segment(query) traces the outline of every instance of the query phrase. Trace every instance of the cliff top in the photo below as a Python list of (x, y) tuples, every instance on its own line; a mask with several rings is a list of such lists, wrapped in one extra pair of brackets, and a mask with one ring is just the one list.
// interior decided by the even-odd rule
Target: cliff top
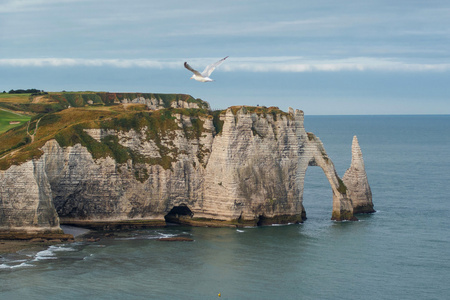
[(235, 115), (237, 114), (239, 110), (244, 109), (245, 112), (251, 113), (255, 113), (259, 115), (268, 114), (272, 114), (289, 115), (289, 113), (285, 112), (274, 106), (269, 107), (263, 106), (249, 106), (244, 105), (240, 106), (232, 106), (229, 108)]
[(183, 94), (169, 94), (147, 93), (121, 93), (99, 92), (92, 92), (88, 91), (82, 92), (53, 92), (41, 94), (21, 93), (23, 94), (10, 94), (6, 93), (0, 94), (0, 108), (34, 114), (47, 113), (59, 111), (71, 107), (107, 106), (111, 106), (130, 101), (134, 99), (157, 99), (163, 108), (169, 108), (173, 102), (180, 101), (197, 104), (199, 108), (209, 109), (209, 104), (201, 99), (196, 99), (189, 95)]
[[(0, 108), (27, 116), (21, 123), (9, 126), (17, 126), (0, 134), (0, 170), (4, 170), (13, 165), (17, 165), (42, 155), (41, 147), (49, 140), (54, 139), (62, 146), (73, 146), (79, 143), (88, 148), (95, 158), (110, 156), (119, 161), (124, 162), (128, 159), (139, 160), (139, 157), (133, 157), (132, 153), (120, 146), (117, 140), (111, 139), (99, 142), (94, 139), (86, 133), (84, 129), (111, 129), (119, 131), (129, 131), (133, 129), (138, 132), (145, 126), (148, 139), (158, 139), (167, 132), (179, 128), (176, 119), (177, 114), (190, 118), (190, 127), (182, 129), (189, 132), (189, 136), (197, 138), (206, 130), (203, 126), (204, 118), (213, 119), (214, 134), (220, 134), (223, 123), (221, 117), (227, 110), (211, 111), (208, 103), (184, 94), (121, 93), (93, 92), (60, 92), (40, 94), (0, 94)], [(282, 111), (277, 107), (253, 106), (234, 106), (229, 108), (235, 115), (241, 110), (245, 113), (253, 113), (264, 116), (271, 114), (276, 120), (276, 115), (282, 115), (289, 116), (290, 114)], [(169, 161), (156, 162), (166, 167), (170, 165)]]

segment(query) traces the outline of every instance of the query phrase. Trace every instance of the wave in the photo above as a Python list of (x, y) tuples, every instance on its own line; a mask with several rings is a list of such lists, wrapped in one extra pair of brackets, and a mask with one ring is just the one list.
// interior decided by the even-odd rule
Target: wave
[(34, 267), (34, 265), (30, 264), (26, 263), (28, 262), (23, 262), (21, 263), (16, 265), (0, 264), (0, 269), (14, 269), (26, 267)]
[(53, 259), (57, 259), (57, 257), (55, 255), (56, 252), (77, 251), (75, 249), (70, 247), (56, 246), (50, 246), (48, 249), (41, 251), (37, 253), (36, 254), (33, 260), (34, 261), (46, 260)]
[(76, 249), (62, 245), (52, 245), (46, 249), (38, 252), (34, 254), (26, 253), (22, 254), (29, 258), (24, 259), (5, 261), (0, 265), (0, 269), (14, 269), (26, 267), (34, 267), (35, 265), (31, 263), (46, 260), (52, 260), (58, 258), (55, 253), (59, 252), (76, 251)]
[(151, 240), (164, 238), (168, 238), (180, 236), (182, 234), (188, 234), (186, 233), (167, 233), (155, 231), (150, 234), (141, 234), (129, 237), (126, 237), (116, 238), (116, 240)]

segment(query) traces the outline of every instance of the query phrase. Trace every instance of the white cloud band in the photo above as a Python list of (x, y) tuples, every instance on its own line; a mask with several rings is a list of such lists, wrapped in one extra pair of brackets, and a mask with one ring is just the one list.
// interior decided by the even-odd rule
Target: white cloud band
[(97, 67), (101, 67), (106, 66), (120, 68), (132, 68), (136, 67), (149, 68), (171, 68), (179, 65), (180, 62), (176, 62), (138, 59), (89, 59), (67, 58), (23, 58), (19, 59), (0, 59), (0, 66), (27, 67), (72, 67), (76, 66)]
[[(435, 72), (450, 71), (450, 64), (443, 63), (439, 64), (421, 63), (409, 63), (383, 59), (369, 58), (355, 58), (331, 60), (310, 60), (300, 57), (262, 57), (250, 58), (240, 57), (232, 58), (230, 57), (226, 63), (220, 67), (223, 71), (234, 72), (240, 71), (247, 72), (325, 72), (352, 71), (389, 71), (412, 72)], [(92, 67), (137, 68), (160, 69), (168, 68), (173, 69), (180, 68), (183, 64), (184, 60), (180, 59), (166, 60), (132, 59), (91, 59), (69, 58), (19, 58), (17, 59), (0, 59), (0, 66), (19, 67), (75, 67), (79, 66)], [(205, 66), (217, 58), (206, 58), (202, 59), (190, 59), (189, 63), (200, 70)]]

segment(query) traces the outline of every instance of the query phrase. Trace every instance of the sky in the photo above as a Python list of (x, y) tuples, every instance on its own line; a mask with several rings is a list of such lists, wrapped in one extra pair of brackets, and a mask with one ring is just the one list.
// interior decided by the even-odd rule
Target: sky
[[(397, 114), (450, 114), (450, 1), (446, 0), (340, 0), (207, 0), (168, 0), (162, 1), (128, 0), (0, 0), (0, 92), (4, 90), (34, 88), (49, 91), (94, 91), (162, 93), (184, 93), (209, 102), (213, 109), (223, 109), (232, 105), (254, 105), (277, 106), (284, 110), (290, 107), (303, 110), (308, 115)], [(215, 82), (203, 83), (189, 79), (192, 74), (182, 66), (185, 60), (198, 71), (226, 56), (230, 57), (211, 74)]]

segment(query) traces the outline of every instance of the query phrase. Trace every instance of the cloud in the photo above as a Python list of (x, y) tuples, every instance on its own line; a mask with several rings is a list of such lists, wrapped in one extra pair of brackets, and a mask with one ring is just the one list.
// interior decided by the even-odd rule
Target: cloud
[(163, 61), (140, 59), (90, 59), (68, 58), (23, 58), (21, 59), (0, 59), (0, 66), (23, 67), (73, 67), (77, 66), (96, 67), (106, 67), (106, 66), (118, 68), (133, 68), (137, 67), (158, 69), (165, 68), (174, 68), (184, 62), (180, 61)]
[[(404, 72), (435, 72), (450, 71), (450, 63), (433, 64), (429, 63), (411, 63), (385, 59), (360, 57), (343, 59), (327, 60), (312, 60), (302, 57), (295, 57), (287, 56), (285, 57), (231, 57), (219, 68), (223, 71), (232, 72), (290, 72), (294, 73), (305, 72), (328, 72), (351, 71), (381, 71)], [(151, 60), (149, 59), (92, 59), (70, 58), (18, 58), (16, 59), (0, 59), (0, 66), (17, 67), (75, 67), (79, 66), (90, 67), (136, 68), (157, 69), (176, 69), (182, 67), (184, 60), (180, 59)], [(188, 61), (195, 68), (202, 70), (208, 64), (218, 58), (196, 58)]]
[(302, 57), (279, 57), (275, 58), (269, 57), (265, 58), (237, 58), (236, 63), (232, 64), (224, 65), (223, 69), (226, 71), (239, 71), (262, 72), (311, 72), (318, 71), (327, 72), (350, 71), (396, 71), (405, 72), (442, 71), (450, 71), (450, 64), (411, 63), (385, 59), (360, 57), (343, 59), (323, 60), (312, 60)]

